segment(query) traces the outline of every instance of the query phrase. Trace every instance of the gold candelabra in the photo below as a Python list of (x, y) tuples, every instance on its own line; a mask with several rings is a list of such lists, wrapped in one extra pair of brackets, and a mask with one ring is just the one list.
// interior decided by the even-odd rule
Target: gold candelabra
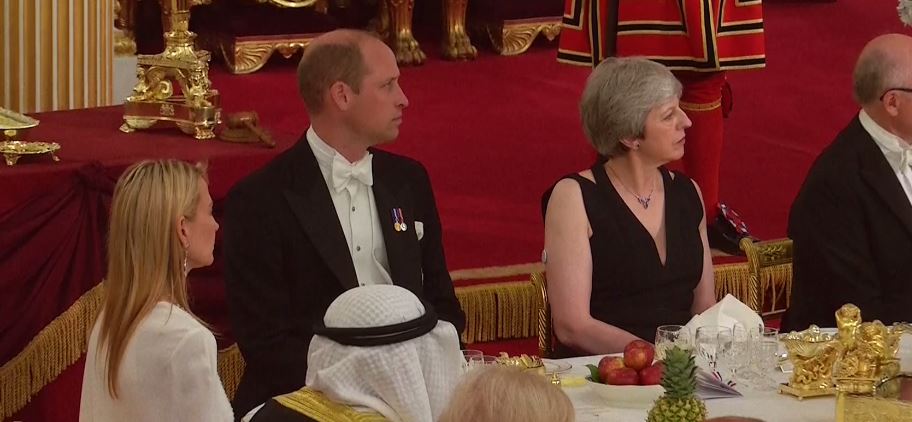
[[(130, 133), (137, 129), (146, 129), (161, 121), (172, 121), (184, 132), (200, 140), (214, 138), (214, 127), (220, 123), (219, 93), (212, 87), (208, 76), (210, 55), (208, 51), (194, 49), (193, 42), (196, 35), (188, 29), (191, 7), (207, 0), (161, 0), (162, 12), (166, 29), (164, 34), (165, 48), (162, 53), (154, 55), (138, 55), (137, 60), (137, 83), (124, 105), (124, 123), (119, 130)], [(175, 93), (175, 82), (179, 88), (179, 93)]]

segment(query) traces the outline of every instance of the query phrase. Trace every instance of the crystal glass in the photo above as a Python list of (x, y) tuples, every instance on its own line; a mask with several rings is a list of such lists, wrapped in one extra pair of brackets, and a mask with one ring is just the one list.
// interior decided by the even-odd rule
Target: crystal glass
[(670, 349), (677, 345), (680, 349), (691, 350), (693, 346), (693, 339), (690, 330), (680, 325), (664, 325), (658, 327), (656, 331), (655, 348), (655, 360), (664, 360), (666, 350)]
[(719, 358), (730, 352), (732, 341), (732, 331), (730, 328), (721, 326), (702, 326), (697, 329), (695, 336), (695, 347), (697, 351), (698, 362), (702, 368), (714, 374), (718, 374), (717, 367)]
[(719, 364), (722, 368), (724, 374), (723, 379), (738, 384), (744, 385), (748, 384), (744, 371), (750, 365), (751, 343), (751, 337), (749, 332), (741, 323), (737, 323), (732, 326), (731, 346), (726, 352), (721, 354), (718, 358)]
[(763, 390), (776, 389), (776, 382), (771, 375), (778, 365), (779, 337), (779, 332), (777, 328), (764, 327), (759, 329), (755, 332), (751, 332), (752, 337), (751, 358), (750, 364), (752, 373), (752, 380), (756, 388)]
[(462, 367), (463, 373), (467, 373), (471, 370), (475, 368), (480, 367), (484, 364), (483, 358), (484, 354), (479, 350), (467, 349), (461, 351), (463, 356), (464, 360)]

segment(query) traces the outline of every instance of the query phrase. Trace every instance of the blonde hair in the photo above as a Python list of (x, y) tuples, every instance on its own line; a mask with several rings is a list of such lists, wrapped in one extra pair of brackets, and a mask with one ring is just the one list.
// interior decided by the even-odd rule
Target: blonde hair
[(109, 392), (113, 398), (117, 399), (117, 379), (122, 359), (127, 345), (138, 324), (160, 300), (165, 299), (190, 313), (185, 270), (186, 253), (178, 236), (178, 223), (181, 217), (192, 219), (199, 201), (200, 179), (206, 179), (205, 167), (200, 164), (194, 165), (178, 160), (147, 160), (135, 164), (127, 169), (117, 182), (112, 199), (107, 247), (108, 263), (103, 308), (99, 318), (99, 346), (103, 352), (97, 355), (106, 357), (105, 366)]
[(543, 376), (506, 367), (490, 367), (475, 371), (467, 376), (457, 387), (446, 410), (440, 418), (439, 422), (471, 421), (476, 422), (572, 422), (576, 419), (573, 406), (566, 394), (558, 387), (554, 386)]

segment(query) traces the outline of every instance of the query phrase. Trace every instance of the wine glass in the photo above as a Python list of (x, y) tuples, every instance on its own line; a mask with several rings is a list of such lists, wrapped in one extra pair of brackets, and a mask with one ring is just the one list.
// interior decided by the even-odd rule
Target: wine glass
[(464, 350), (461, 350), (464, 360), (462, 367), (463, 373), (467, 373), (471, 370), (475, 368), (479, 367), (483, 365), (483, 352), (479, 350), (468, 349)]
[(717, 367), (719, 356), (729, 352), (732, 342), (732, 332), (731, 328), (720, 326), (710, 325), (708, 326), (702, 326), (697, 329), (695, 337), (695, 344), (700, 360), (701, 366), (708, 370), (714, 374), (718, 374)]
[(657, 328), (655, 343), (655, 360), (664, 360), (666, 351), (676, 346), (682, 349), (688, 350), (692, 349), (692, 340), (690, 330), (683, 326), (677, 325), (662, 325)]
[(739, 383), (747, 384), (744, 370), (750, 365), (751, 341), (751, 337), (749, 332), (741, 323), (735, 323), (732, 328), (731, 347), (726, 353), (722, 353), (719, 357), (720, 363), (723, 367), (730, 375), (730, 379), (735, 383)]

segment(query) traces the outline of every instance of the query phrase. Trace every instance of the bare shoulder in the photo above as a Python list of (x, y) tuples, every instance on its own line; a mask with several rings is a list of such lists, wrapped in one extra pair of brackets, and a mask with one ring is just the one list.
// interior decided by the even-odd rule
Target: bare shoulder
[(595, 182), (593, 173), (591, 169), (587, 169), (578, 173), (578, 175), (585, 178), (590, 181)]

